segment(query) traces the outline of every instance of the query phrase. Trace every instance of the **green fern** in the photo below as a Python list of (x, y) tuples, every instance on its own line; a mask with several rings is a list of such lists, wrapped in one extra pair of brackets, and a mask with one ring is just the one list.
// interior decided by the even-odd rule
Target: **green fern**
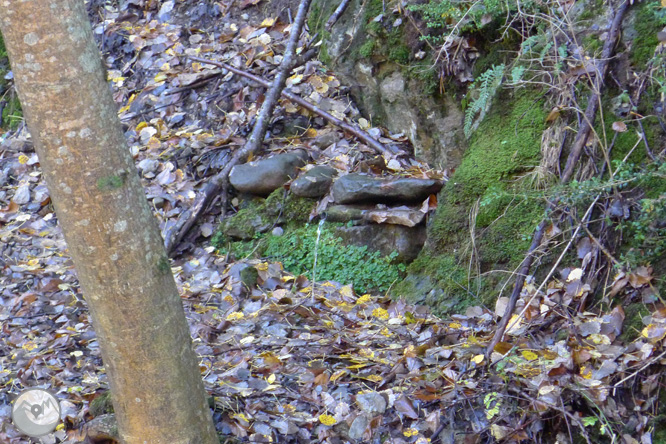
[(478, 77), (470, 88), (478, 93), (478, 97), (470, 102), (465, 112), (464, 132), (466, 137), (469, 138), (471, 134), (478, 126), (485, 116), (499, 87), (502, 83), (505, 67), (504, 63), (490, 68)]

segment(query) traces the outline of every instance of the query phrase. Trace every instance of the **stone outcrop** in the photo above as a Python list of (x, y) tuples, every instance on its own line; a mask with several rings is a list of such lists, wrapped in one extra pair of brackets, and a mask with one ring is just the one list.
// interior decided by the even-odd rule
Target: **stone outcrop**
[[(324, 43), (325, 61), (344, 85), (352, 85), (350, 92), (365, 117), (380, 123), (394, 133), (404, 133), (413, 145), (416, 157), (436, 168), (453, 168), (460, 164), (466, 143), (462, 128), (465, 114), (456, 100), (448, 94), (439, 95), (428, 90), (427, 82), (435, 82), (433, 71), (424, 75), (430, 64), (408, 56), (407, 66), (388, 57), (367, 56), (362, 49), (366, 45), (374, 46), (387, 45), (384, 40), (368, 31), (368, 24), (374, 17), (368, 16), (368, 2), (361, 0), (352, 0)], [(418, 50), (409, 47), (407, 34), (418, 34), (406, 20), (395, 29), (402, 32), (404, 50), (413, 53)], [(335, 5), (324, 0), (314, 0), (313, 9), (322, 11), (322, 17), (327, 17)], [(418, 36), (411, 39), (418, 42)]]

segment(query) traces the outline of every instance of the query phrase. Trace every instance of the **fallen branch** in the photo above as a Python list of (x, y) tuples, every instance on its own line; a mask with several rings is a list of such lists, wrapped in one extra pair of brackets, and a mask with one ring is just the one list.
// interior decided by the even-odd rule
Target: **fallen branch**
[[(570, 181), (591, 131), (598, 110), (601, 92), (610, 59), (621, 30), (622, 19), (628, 7), (628, 0), (622, 0), (615, 13), (611, 23), (609, 35), (604, 44), (598, 71), (595, 76), (592, 92), (588, 100), (588, 105), (580, 128), (574, 141), (560, 182), (564, 184)], [(532, 242), (518, 272), (514, 288), (501, 321), (498, 325), (494, 336), (488, 345), (486, 351), (486, 357), (489, 358), (497, 344), (501, 342), (527, 277), (535, 257), (535, 252), (540, 245), (549, 219), (544, 218), (537, 227), (533, 235)], [(555, 209), (557, 202), (551, 202), (548, 206), (549, 211)]]
[(297, 15), (295, 20), (291, 27), (290, 37), (286, 47), (284, 56), (272, 85), (266, 85), (269, 89), (261, 109), (258, 114), (252, 133), (243, 147), (235, 153), (232, 158), (219, 173), (212, 177), (205, 187), (202, 194), (198, 197), (190, 208), (182, 213), (174, 225), (168, 228), (165, 233), (165, 246), (168, 254), (173, 253), (174, 248), (183, 238), (201, 214), (217, 196), (221, 194), (223, 211), (222, 212), (223, 218), (227, 204), (229, 183), (228, 178), (231, 169), (236, 165), (244, 161), (261, 147), (264, 138), (274, 109), (286, 83), (287, 77), (294, 62), (294, 56), (300, 35), (302, 31), (310, 4), (312, 0), (300, 0)]

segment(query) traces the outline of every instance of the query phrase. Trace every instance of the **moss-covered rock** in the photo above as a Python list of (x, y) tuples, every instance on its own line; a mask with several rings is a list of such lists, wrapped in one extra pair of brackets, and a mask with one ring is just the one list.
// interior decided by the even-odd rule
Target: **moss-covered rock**
[(316, 200), (293, 195), (281, 187), (272, 193), (265, 199), (254, 198), (248, 201), (239, 212), (223, 221), (213, 239), (213, 244), (219, 248), (230, 241), (251, 240), (261, 233), (265, 233), (277, 225), (302, 225), (307, 221), (312, 210), (316, 204)]

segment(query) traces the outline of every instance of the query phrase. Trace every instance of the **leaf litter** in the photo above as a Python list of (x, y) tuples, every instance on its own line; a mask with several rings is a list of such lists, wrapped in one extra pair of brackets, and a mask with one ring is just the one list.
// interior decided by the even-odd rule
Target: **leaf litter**
[[(571, 442), (576, 435), (589, 442), (651, 443), (654, 430), (652, 420), (657, 413), (665, 359), (666, 309), (651, 284), (653, 271), (647, 267), (618, 274), (608, 288), (610, 299), (644, 301), (649, 312), (638, 327), (625, 325), (623, 305), (587, 312), (592, 295), (581, 266), (567, 269), (540, 290), (533, 281), (526, 283), (506, 335), (489, 358), (483, 354), (507, 302), (500, 297), (494, 311), (477, 305), (447, 319), (436, 318), (426, 308), (382, 295), (356, 294), (351, 286), (335, 282), (311, 282), (309, 277), (292, 275), (279, 264), (260, 260), (230, 262), (206, 245), (220, 211), (211, 209), (189, 251), (171, 264), (186, 310), (207, 391), (215, 400), (214, 418), (219, 432), (240, 442), (390, 442), (394, 443), (524, 441), (550, 436), (553, 442)], [(260, 16), (256, 0), (222, 2), (202, 8), (184, 2), (159, 11), (150, 9), (151, 2), (132, 0), (123, 11), (95, 4), (94, 24), (129, 143), (150, 202), (163, 230), (193, 201), (203, 182), (244, 144), (263, 98), (263, 89), (227, 71), (188, 61), (188, 55), (210, 57), (268, 79), (279, 63), (290, 25), (277, 17)], [(27, 387), (47, 387), (55, 392), (63, 405), (63, 424), (42, 442), (80, 442), (84, 437), (84, 424), (92, 418), (91, 405), (108, 387), (94, 331), (28, 135), (24, 130), (0, 136), (0, 387), (0, 417), (9, 418), (11, 397)], [(274, 117), (275, 123), (305, 117), (306, 125), (296, 134), (271, 133), (267, 153), (307, 146), (319, 163), (331, 165), (342, 173), (354, 171), (362, 160), (372, 158), (374, 151), (298, 106), (283, 99)], [(342, 120), (356, 123), (383, 142), (406, 144), (406, 138), (369, 125), (348, 97), (345, 86), (317, 60), (298, 67), (288, 81), (289, 89)], [(384, 159), (388, 168), (373, 173), (431, 177), (447, 176), (410, 159)], [(0, 442), (29, 443), (7, 420), (0, 427)], [(256, 282), (244, 283), (240, 272), (249, 268), (256, 270)], [(628, 328), (635, 328), (635, 340), (626, 343), (620, 336)], [(585, 261), (590, 245), (579, 243), (579, 259)], [(376, 214), (382, 221), (400, 214)]]

